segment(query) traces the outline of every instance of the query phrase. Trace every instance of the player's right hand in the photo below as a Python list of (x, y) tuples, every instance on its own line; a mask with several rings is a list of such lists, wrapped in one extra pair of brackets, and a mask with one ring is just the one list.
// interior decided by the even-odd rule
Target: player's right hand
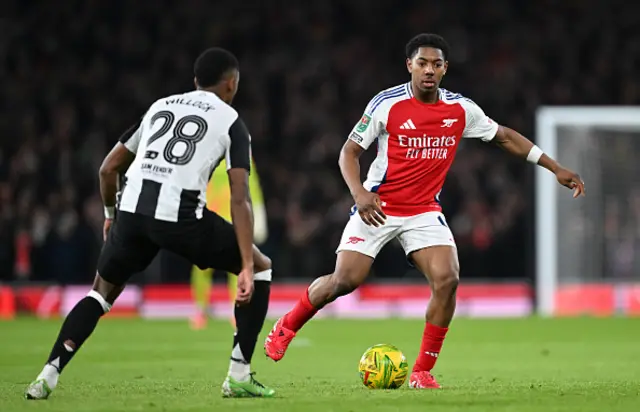
[(563, 167), (559, 167), (557, 171), (555, 172), (558, 182), (562, 185), (573, 190), (574, 190), (573, 197), (574, 199), (581, 195), (586, 197), (584, 182), (580, 176), (575, 172), (569, 169)]
[(356, 207), (359, 214), (364, 223), (368, 225), (378, 227), (385, 224), (386, 215), (381, 208), (381, 201), (379, 195), (375, 193), (367, 191), (364, 191), (355, 196)]
[(105, 219), (103, 229), (103, 240), (106, 242), (108, 234), (113, 222), (113, 219), (107, 219), (109, 218)]
[(254, 289), (254, 273), (253, 268), (248, 268), (242, 270), (238, 275), (237, 287), (236, 300), (236, 305), (243, 305), (249, 303), (251, 299)]

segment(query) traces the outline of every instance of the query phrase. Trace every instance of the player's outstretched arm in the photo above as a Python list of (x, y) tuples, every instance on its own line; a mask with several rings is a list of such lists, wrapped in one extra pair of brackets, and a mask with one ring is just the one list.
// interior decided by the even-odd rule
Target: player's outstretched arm
[(500, 126), (493, 141), (504, 150), (518, 157), (543, 167), (555, 174), (559, 183), (564, 186), (574, 190), (573, 198), (575, 198), (581, 195), (585, 195), (584, 183), (578, 174), (564, 167), (546, 154), (537, 146), (528, 139), (516, 131), (504, 126)]

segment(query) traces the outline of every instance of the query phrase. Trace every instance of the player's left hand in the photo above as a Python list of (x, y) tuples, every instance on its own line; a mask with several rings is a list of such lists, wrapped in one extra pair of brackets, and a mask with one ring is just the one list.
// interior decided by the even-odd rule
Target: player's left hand
[(584, 184), (584, 182), (577, 173), (565, 168), (561, 167), (555, 173), (558, 182), (562, 185), (566, 187), (574, 190), (573, 197), (574, 199), (581, 195), (584, 196), (586, 195)]
[(108, 234), (113, 222), (113, 219), (107, 219), (109, 218), (105, 219), (103, 229), (103, 240), (106, 242)]

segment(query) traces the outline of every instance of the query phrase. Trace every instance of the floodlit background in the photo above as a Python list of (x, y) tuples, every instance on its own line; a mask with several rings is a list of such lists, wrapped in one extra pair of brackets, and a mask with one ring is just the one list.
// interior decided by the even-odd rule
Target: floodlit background
[[(617, 412), (637, 410), (640, 361), (638, 354), (640, 293), (640, 2), (616, 0), (398, 0), (238, 1), (216, 0), (4, 0), (0, 9), (0, 395), (0, 411), (234, 411), (420, 411)], [(203, 49), (213, 46), (227, 47), (241, 59), (241, 86), (235, 104), (249, 127), (268, 217), (268, 239), (260, 246), (275, 262), (270, 312), (251, 364), (260, 381), (276, 389), (276, 400), (221, 400), (219, 389), (227, 371), (232, 332), (225, 275), (217, 274), (211, 309), (214, 319), (205, 330), (191, 331), (187, 318), (195, 312), (189, 287), (190, 265), (179, 257), (163, 252), (144, 273), (137, 274), (65, 372), (51, 400), (26, 405), (21, 393), (42, 367), (64, 316), (89, 290), (102, 242), (103, 209), (98, 190), (98, 165), (120, 136), (158, 97), (192, 89), (192, 63)], [(298, 334), (284, 360), (275, 365), (262, 356), (262, 340), (273, 319), (291, 308), (312, 278), (333, 271), (335, 250), (352, 202), (337, 165), (339, 150), (369, 101), (378, 91), (408, 81), (403, 46), (420, 32), (441, 33), (451, 45), (450, 65), (443, 87), (475, 100), (495, 121), (520, 131), (585, 178), (588, 197), (575, 200), (553, 180), (555, 176), (478, 141), (463, 141), (440, 198), (458, 245), (462, 273), (456, 314), (434, 373), (444, 391), (370, 391), (360, 383), (356, 364), (366, 348), (382, 342), (398, 346), (412, 365), (419, 348), (429, 290), (423, 277), (408, 266), (399, 245), (391, 242), (378, 257), (368, 283), (327, 307)], [(364, 154), (363, 175), (375, 153)]]
[[(405, 1), (239, 2), (211, 1), (15, 1), (3, 2), (0, 81), (0, 280), (16, 294), (27, 284), (49, 292), (52, 309), (77, 298), (76, 289), (49, 289), (49, 285), (82, 285), (81, 294), (92, 280), (101, 243), (102, 210), (97, 181), (99, 163), (121, 134), (157, 97), (192, 88), (192, 63), (202, 49), (220, 45), (238, 54), (241, 64), (240, 91), (235, 103), (251, 130), (257, 167), (266, 200), (269, 235), (261, 248), (274, 259), (275, 285), (301, 284), (333, 270), (335, 248), (353, 202), (337, 168), (338, 151), (370, 98), (380, 90), (408, 80), (403, 55), (406, 41), (418, 32), (440, 32), (451, 44), (450, 68), (443, 86), (473, 99), (495, 120), (537, 139), (536, 112), (542, 105), (620, 106), (640, 103), (640, 9), (636, 3), (597, 0), (516, 2), (451, 0), (444, 2)], [(530, 313), (535, 307), (536, 249), (536, 232), (534, 167), (483, 143), (463, 141), (440, 198), (458, 244), (463, 278), (461, 315), (465, 313), (465, 299), (481, 298), (481, 313)], [(635, 131), (611, 138), (583, 130), (577, 133), (592, 142), (612, 141), (597, 152), (604, 179), (586, 183), (603, 206), (572, 225), (571, 239), (562, 239), (558, 271), (579, 278), (586, 269), (572, 263), (584, 248), (565, 244), (585, 237), (580, 228), (594, 216), (602, 216), (602, 230), (591, 233), (600, 240), (587, 251), (605, 255), (589, 268), (588, 281), (638, 280), (640, 215)], [(394, 242), (384, 249), (374, 265), (370, 285), (377, 301), (395, 302), (409, 291), (402, 286), (417, 283), (425, 287), (416, 304), (423, 305), (427, 290), (421, 276), (406, 264), (401, 248)], [(189, 265), (178, 257), (162, 253), (148, 270), (134, 278), (132, 285), (151, 289), (160, 284), (183, 284), (169, 301), (188, 311)], [(565, 202), (569, 192), (560, 190), (557, 202), (543, 207), (558, 210), (560, 224), (586, 201)], [(560, 159), (584, 146), (578, 138), (575, 144), (560, 143)], [(569, 156), (567, 164), (593, 174), (593, 161), (573, 162)], [(144, 289), (131, 288), (131, 303), (144, 304)], [(273, 301), (288, 306), (294, 293), (280, 295), (276, 286)], [(382, 310), (382, 315), (405, 311), (412, 313), (416, 307)], [(32, 311), (27, 299), (18, 299), (18, 309)], [(374, 155), (366, 153), (363, 173)], [(593, 190), (606, 185), (613, 194)], [(389, 282), (397, 289), (372, 286)]]

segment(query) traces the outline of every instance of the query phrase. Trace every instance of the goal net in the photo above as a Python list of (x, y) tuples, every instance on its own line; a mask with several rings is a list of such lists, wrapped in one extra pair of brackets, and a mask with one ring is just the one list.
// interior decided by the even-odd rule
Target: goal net
[(640, 107), (542, 107), (537, 113), (536, 142), (542, 149), (565, 166), (578, 172), (585, 182), (587, 197), (572, 199), (572, 192), (557, 183), (553, 174), (540, 167), (536, 172), (536, 291), (538, 312), (545, 316), (588, 314), (604, 315), (640, 313), (640, 287), (633, 286), (634, 282), (640, 284), (640, 149)]

